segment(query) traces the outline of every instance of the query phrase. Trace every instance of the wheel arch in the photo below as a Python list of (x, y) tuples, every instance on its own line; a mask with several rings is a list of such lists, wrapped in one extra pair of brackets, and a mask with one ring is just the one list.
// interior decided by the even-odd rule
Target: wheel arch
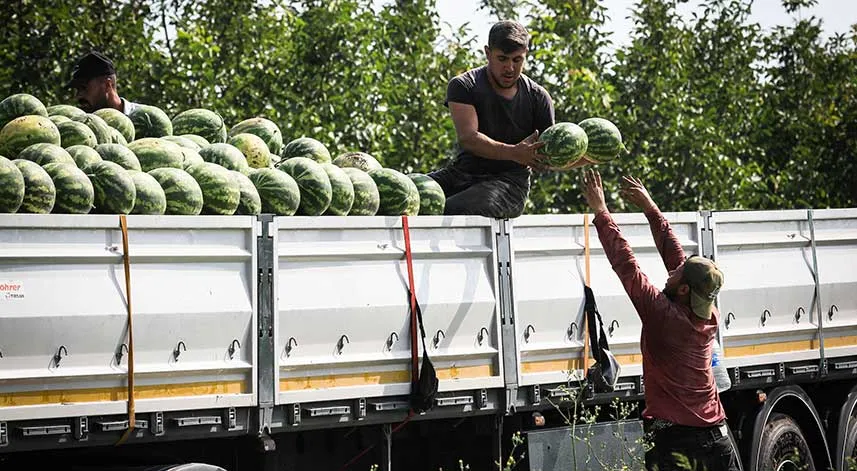
[(838, 424), (836, 449), (835, 454), (836, 469), (840, 471), (846, 470), (845, 455), (845, 443), (846, 433), (851, 423), (857, 421), (853, 414), (857, 406), (857, 386), (854, 386), (849, 393), (843, 405), (840, 410)]
[(773, 413), (783, 413), (793, 417), (804, 434), (816, 465), (816, 469), (829, 469), (832, 463), (827, 440), (822, 422), (818, 413), (810, 398), (803, 389), (795, 385), (790, 385), (776, 388), (767, 393), (767, 397), (763, 405), (758, 411), (754, 422), (750, 456), (750, 471), (760, 471), (759, 466), (761, 449), (760, 448), (763, 431)]

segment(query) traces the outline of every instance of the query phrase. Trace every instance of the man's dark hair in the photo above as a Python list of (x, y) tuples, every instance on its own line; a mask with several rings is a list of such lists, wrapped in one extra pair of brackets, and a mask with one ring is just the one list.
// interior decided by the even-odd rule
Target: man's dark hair
[(522, 24), (517, 22), (505, 20), (495, 23), (490, 30), (488, 38), (488, 45), (489, 49), (499, 49), (505, 53), (511, 53), (523, 48), (527, 49), (529, 45), (529, 34)]

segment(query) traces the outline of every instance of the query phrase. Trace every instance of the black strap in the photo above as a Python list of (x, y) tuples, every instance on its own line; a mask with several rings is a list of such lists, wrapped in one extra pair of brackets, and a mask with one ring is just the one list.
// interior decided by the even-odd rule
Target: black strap
[[(423, 319), (420, 306), (418, 300), (414, 303), (421, 338), (424, 351), (424, 353), (427, 352), (427, 349), (425, 341), (426, 336), (424, 328)], [(407, 290), (408, 301), (410, 304), (411, 294), (410, 289)], [(409, 309), (410, 312), (410, 306)]]
[(597, 363), (605, 364), (609, 361), (604, 352), (609, 350), (609, 346), (603, 326), (602, 318), (598, 310), (593, 291), (589, 286), (584, 285), (585, 302), (584, 309), (588, 324), (588, 333), (592, 347), (592, 355)]

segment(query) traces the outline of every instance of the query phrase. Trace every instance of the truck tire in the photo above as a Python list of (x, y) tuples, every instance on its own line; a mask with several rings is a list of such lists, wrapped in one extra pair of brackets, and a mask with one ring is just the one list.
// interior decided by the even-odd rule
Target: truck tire
[(851, 420), (846, 431), (843, 449), (845, 461), (843, 464), (842, 469), (847, 470), (857, 468), (857, 420)]
[(807, 442), (797, 423), (790, 416), (779, 413), (772, 413), (763, 431), (760, 443), (758, 469), (768, 471), (815, 471), (813, 459)]

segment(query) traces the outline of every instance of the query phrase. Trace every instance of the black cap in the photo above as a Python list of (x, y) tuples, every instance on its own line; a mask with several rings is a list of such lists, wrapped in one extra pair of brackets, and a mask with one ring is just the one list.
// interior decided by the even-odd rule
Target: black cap
[(65, 86), (72, 88), (93, 78), (103, 76), (115, 74), (115, 70), (113, 62), (108, 58), (102, 54), (93, 50), (84, 55), (78, 60), (73, 69), (71, 79)]

